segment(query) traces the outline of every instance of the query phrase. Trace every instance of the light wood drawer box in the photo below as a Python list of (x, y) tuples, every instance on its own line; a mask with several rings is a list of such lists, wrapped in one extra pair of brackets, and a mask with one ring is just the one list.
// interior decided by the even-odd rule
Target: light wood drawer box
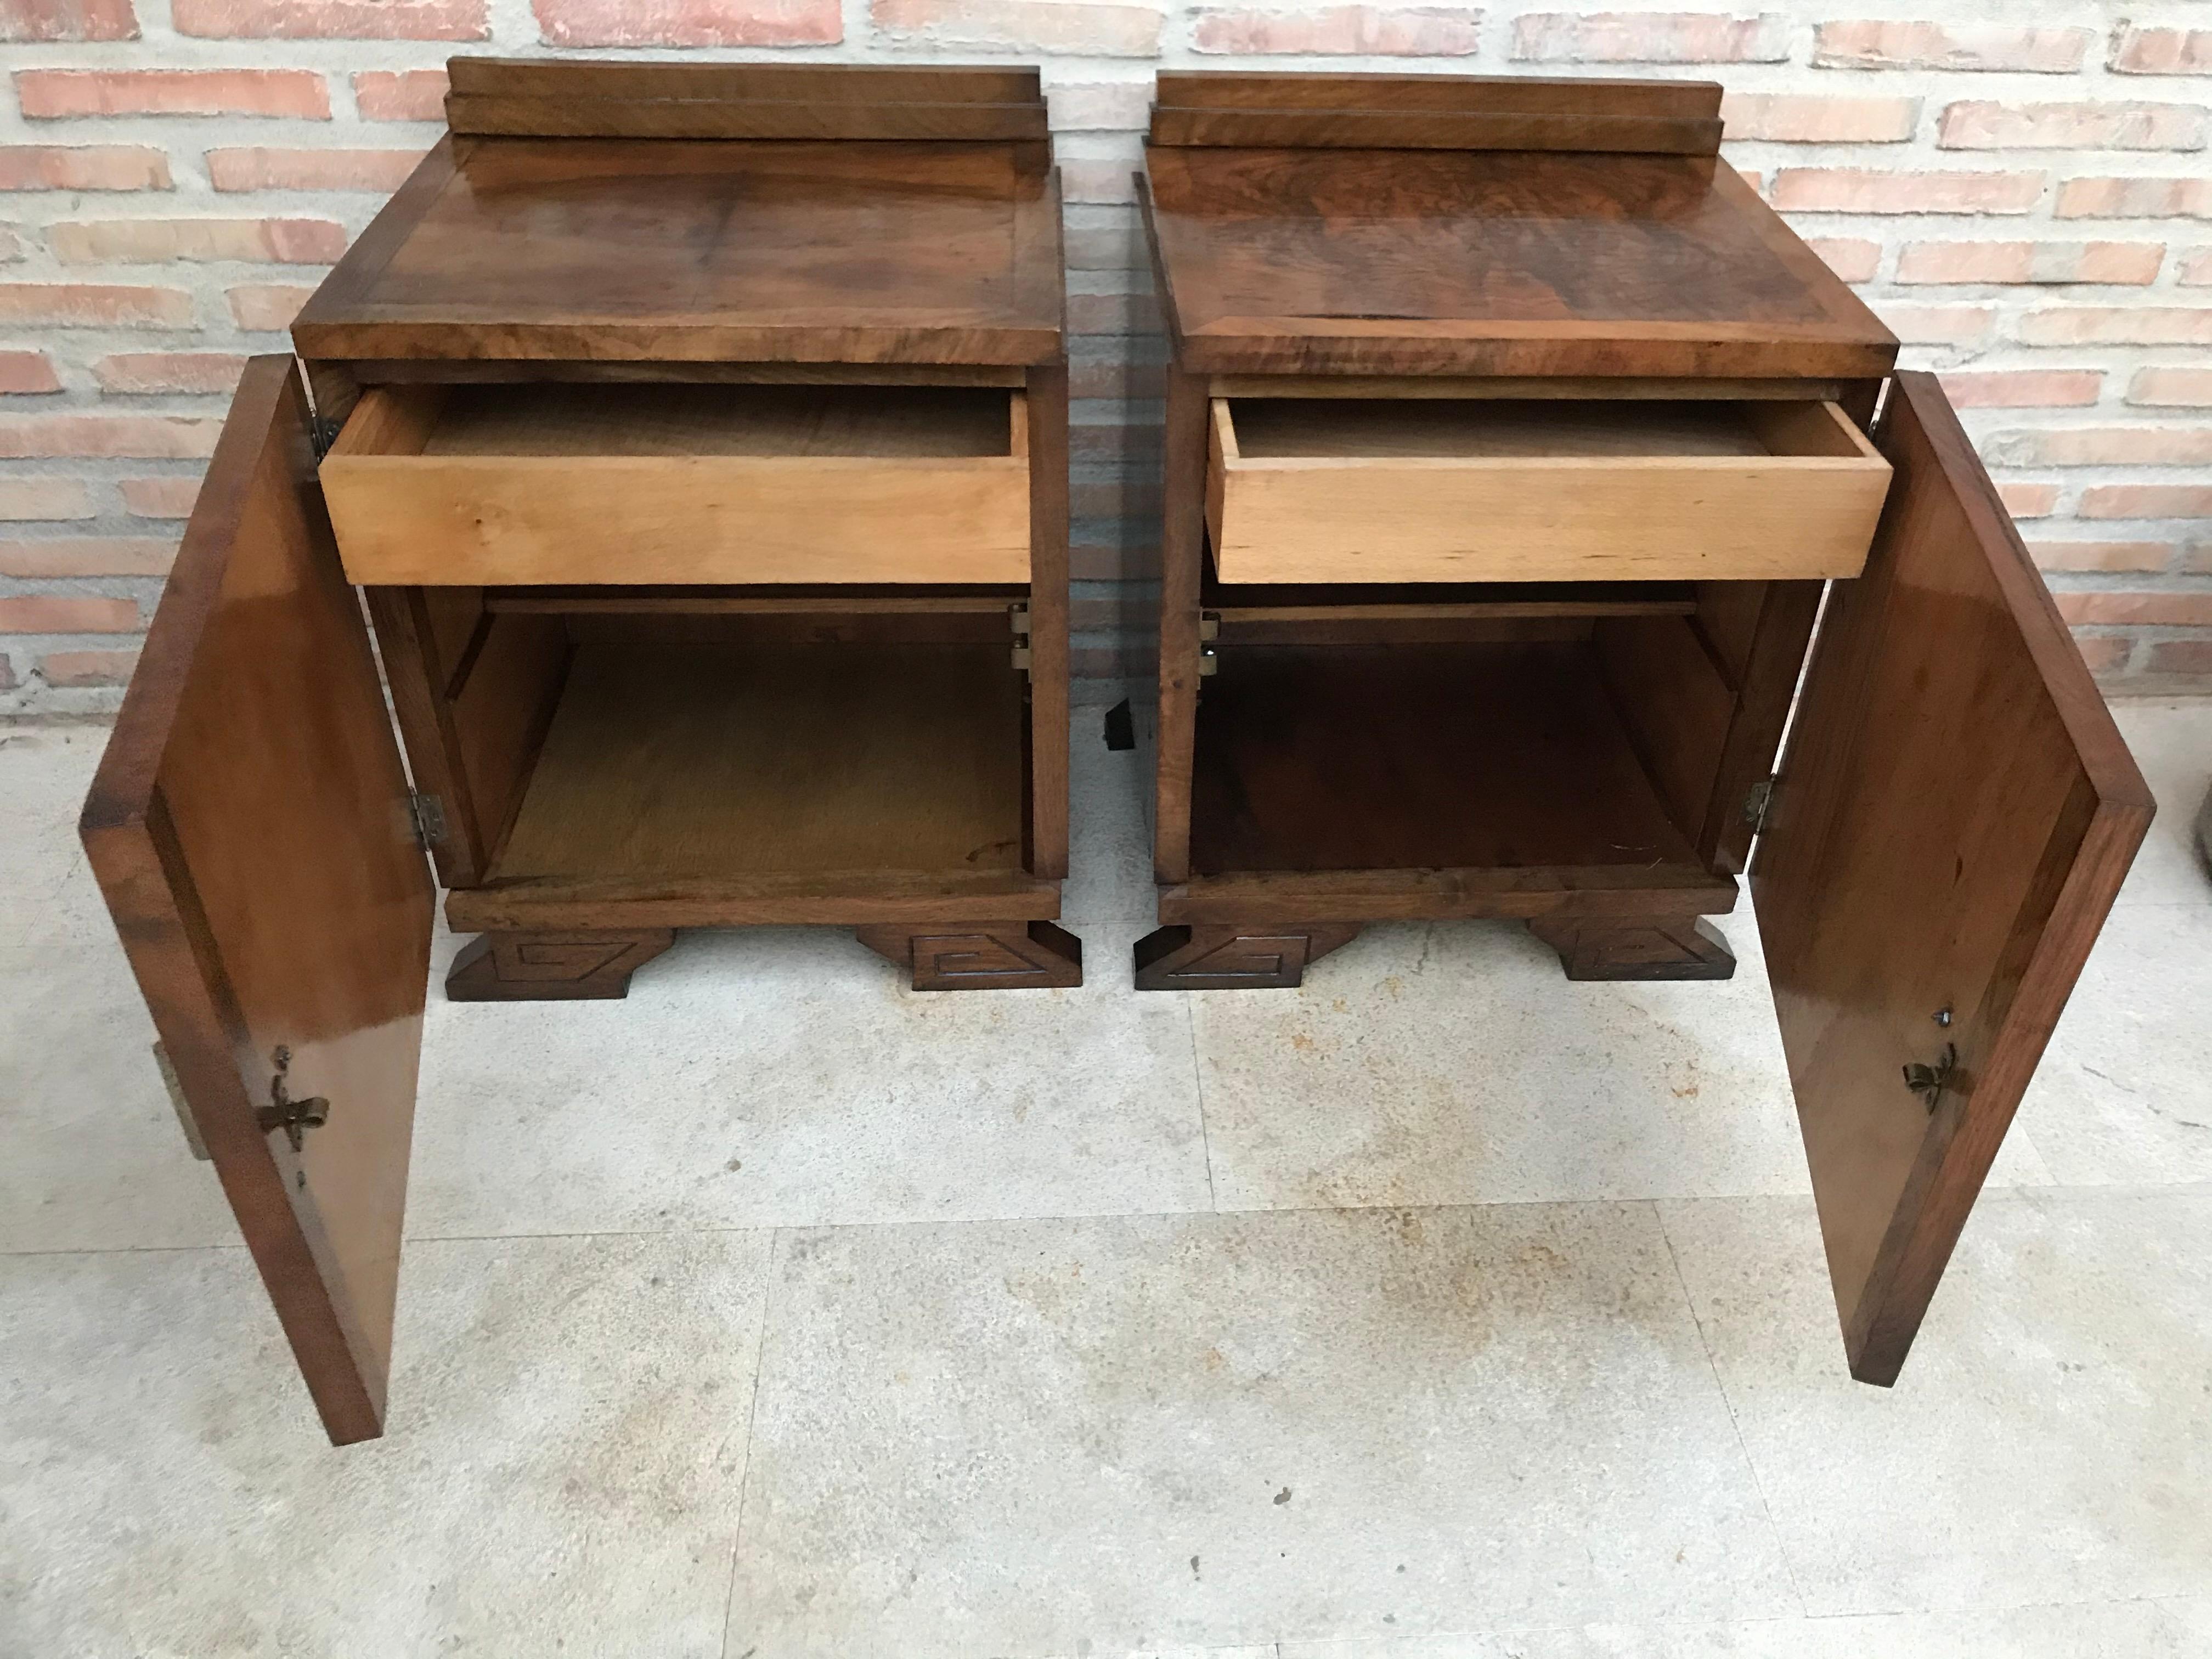
[(1851, 577), (1861, 571), (1889, 482), (1890, 467), (1835, 404), (1826, 402), (1214, 398), (1206, 508), (1218, 576), (1228, 583), (1748, 580)]
[(346, 574), (366, 586), (523, 586), (581, 584), (1025, 583), (1030, 572), (1026, 404), (1018, 390), (965, 387), (534, 384), (376, 388), (363, 396), (319, 469)]

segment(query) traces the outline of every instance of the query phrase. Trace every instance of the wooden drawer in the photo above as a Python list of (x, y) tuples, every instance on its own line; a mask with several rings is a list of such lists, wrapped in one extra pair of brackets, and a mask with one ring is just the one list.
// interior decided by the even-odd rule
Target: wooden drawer
[(1749, 580), (1855, 576), (1862, 568), (1888, 483), (1891, 468), (1832, 402), (1216, 398), (1212, 403), (1206, 513), (1218, 578), (1237, 583)]
[(1029, 580), (1030, 509), (1025, 399), (1006, 388), (537, 384), (515, 386), (384, 387), (365, 394), (319, 469), (346, 574), (360, 585), (526, 586), (582, 584), (1021, 583)]

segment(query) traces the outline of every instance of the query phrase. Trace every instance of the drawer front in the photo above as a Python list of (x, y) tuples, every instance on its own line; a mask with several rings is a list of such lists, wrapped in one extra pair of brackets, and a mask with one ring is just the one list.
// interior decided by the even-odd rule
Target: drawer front
[[(1607, 405), (1620, 415), (1557, 404), (1516, 433), (1505, 404), (1490, 404), (1459, 428), (1438, 405), (1304, 404), (1322, 412), (1303, 425), (1278, 400), (1213, 401), (1207, 507), (1217, 574), (1224, 583), (1761, 580), (1856, 576), (1863, 567), (1889, 481), (1889, 467), (1834, 404), (1729, 404), (1733, 416), (1692, 412), (1669, 431), (1662, 405)], [(1250, 410), (1246, 423), (1263, 441), (1244, 442), (1238, 413)]]
[(360, 585), (535, 586), (584, 584), (1026, 583), (1030, 572), (1030, 485), (1023, 398), (1011, 393), (1009, 454), (426, 453), (409, 440), (404, 410), (370, 408), (371, 393), (320, 466), (323, 486), (346, 574)]

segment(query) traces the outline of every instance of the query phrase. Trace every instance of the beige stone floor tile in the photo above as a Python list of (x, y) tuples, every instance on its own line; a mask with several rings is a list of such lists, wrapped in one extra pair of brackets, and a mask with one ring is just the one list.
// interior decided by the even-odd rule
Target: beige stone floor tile
[(599, 1659), (702, 1659), (719, 1655), (750, 1413), (769, 1237), (735, 1232), (649, 1237), (416, 1243), (405, 1260), (387, 1436), (343, 1449), (327, 1445), (243, 1249), (0, 1257), (0, 1653), (32, 1659), (263, 1659), (272, 1655), (579, 1654)]
[[(1185, 998), (1134, 995), (1102, 972), (1075, 989), (919, 994), (842, 929), (784, 928), (692, 933), (635, 975), (625, 1001), (454, 1005), (433, 990), (410, 1194), (410, 1229), (420, 1237), (794, 1224), (1207, 1209), (1210, 1199)], [(1097, 923), (1086, 929), (1086, 953), (1115, 963), (1146, 923)]]
[(1763, 1511), (1650, 1206), (1596, 1206), (1174, 1217), (823, 1231), (786, 1235), (777, 1260), (727, 1656), (1038, 1655), (1329, 1636), (1395, 1627), (1411, 1632), (1506, 1620), (1759, 1616), (1796, 1610)]
[(1666, 1229), (1810, 1614), (1932, 1611), (2212, 1593), (2212, 1197), (2024, 1189), (1982, 1196), (1896, 1388), (1880, 1390), (1849, 1380), (1809, 1200), (1756, 1199), (1662, 1204)]
[[(1222, 1209), (1478, 1202), (1520, 1202), (1808, 1192), (1802, 1144), (1754, 924), (1747, 908), (1721, 921), (1740, 961), (1730, 981), (1571, 982), (1562, 976), (1556, 955), (1516, 922), (1403, 923), (1375, 927), (1313, 967), (1298, 990), (1191, 992), (1216, 1199)], [(1993, 1179), (2002, 1185), (2049, 1181), (2027, 1133), (2008, 1138)]]

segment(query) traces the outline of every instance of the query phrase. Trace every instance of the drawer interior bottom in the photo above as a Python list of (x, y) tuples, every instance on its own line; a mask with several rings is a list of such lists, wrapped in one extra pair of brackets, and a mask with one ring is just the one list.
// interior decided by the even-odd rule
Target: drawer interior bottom
[(1607, 691), (1597, 649), (1588, 639), (1422, 645), (1255, 646), (1224, 651), (1198, 708), (1191, 831), (1192, 868), (1205, 876), (1248, 872), (1434, 868), (1698, 867), (1697, 852), (1647, 773)]
[(1024, 807), (1023, 690), (1002, 636), (988, 643), (714, 644), (647, 637), (578, 644), (517, 815), (492, 875), (497, 879), (712, 878), (772, 872), (993, 871), (1021, 868)]

